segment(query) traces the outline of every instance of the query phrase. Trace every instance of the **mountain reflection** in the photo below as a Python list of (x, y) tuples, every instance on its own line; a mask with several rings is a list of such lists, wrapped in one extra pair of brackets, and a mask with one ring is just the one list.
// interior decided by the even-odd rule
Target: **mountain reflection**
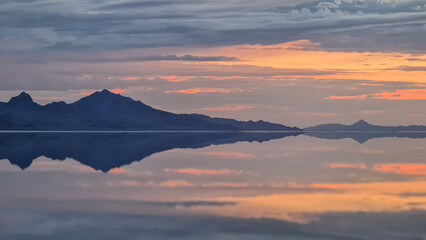
[(348, 132), (340, 132), (336, 131), (334, 132), (304, 132), (303, 134), (308, 136), (315, 137), (323, 139), (328, 139), (335, 140), (348, 138), (356, 141), (361, 144), (366, 142), (369, 140), (377, 138), (388, 138), (392, 137), (401, 138), (406, 138), (417, 139), (426, 138), (426, 132)]
[[(95, 240), (172, 239), (192, 240), (199, 239), (244, 239), (353, 240), (423, 240), (426, 217), (426, 165), (424, 158), (426, 151), (425, 141), (421, 134), (348, 133), (320, 134), (320, 138), (296, 134), (279, 132), (269, 133), (237, 132), (229, 133), (151, 133), (0, 133), (0, 157), (23, 168), (31, 167), (23, 172), (5, 160), (0, 164), (0, 213), (0, 239), (15, 240), (91, 239)], [(329, 140), (349, 137), (358, 140)], [(366, 141), (374, 137), (381, 137), (371, 141)]]
[(96, 170), (107, 172), (112, 169), (130, 164), (135, 161), (139, 161), (155, 153), (161, 152), (177, 148), (202, 148), (213, 145), (229, 144), (244, 141), (252, 142), (254, 141), (261, 142), (293, 136), (301, 134), (297, 132), (236, 132), (198, 133), (194, 132), (180, 133), (168, 133), (152, 132), (150, 133), (8, 133), (0, 134), (0, 159), (8, 159), (10, 163), (18, 166), (22, 169), (28, 168), (36, 158), (43, 156), (57, 160), (64, 160), (67, 158), (71, 158), (79, 162)]

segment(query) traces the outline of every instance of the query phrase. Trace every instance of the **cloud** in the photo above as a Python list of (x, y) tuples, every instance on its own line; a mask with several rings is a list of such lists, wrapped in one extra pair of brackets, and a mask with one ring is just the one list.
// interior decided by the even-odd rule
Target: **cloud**
[(335, 147), (331, 147), (326, 146), (322, 147), (309, 147), (295, 148), (290, 150), (297, 151), (304, 151), (302, 152), (311, 151), (336, 151), (339, 149)]
[(379, 172), (386, 173), (392, 173), (404, 175), (426, 175), (426, 164), (418, 164), (398, 163), (392, 163), (388, 164), (379, 164), (374, 166), (374, 170)]
[(337, 169), (342, 168), (346, 169), (344, 168), (355, 169), (365, 169), (367, 168), (365, 164), (350, 164), (340, 163), (337, 163), (333, 164), (328, 164), (328, 167), (330, 168)]
[(182, 180), (170, 180), (163, 182), (159, 184), (160, 187), (169, 188), (175, 188), (186, 187), (190, 187), (194, 186), (194, 185), (186, 181)]
[(367, 149), (363, 149), (355, 151), (358, 152), (366, 154), (384, 154), (387, 152), (383, 150)]
[(52, 59), (54, 61), (79, 62), (84, 63), (106, 63), (113, 62), (120, 63), (133, 62), (156, 61), (176, 61), (199, 62), (229, 62), (238, 61), (239, 59), (235, 57), (217, 56), (196, 56), (187, 54), (179, 56), (175, 55), (161, 55), (139, 56), (133, 56), (118, 58), (89, 57), (67, 57)]
[(310, 184), (309, 187), (314, 188), (327, 189), (331, 189), (336, 190), (345, 188), (349, 185), (348, 184), (332, 183), (316, 183), (314, 184)]
[(122, 80), (127, 81), (133, 81), (140, 80), (140, 77), (121, 77), (118, 79)]
[(323, 8), (330, 9), (339, 8), (339, 6), (333, 3), (329, 2), (321, 2), (315, 7), (319, 8)]
[(235, 89), (221, 88), (193, 88), (189, 89), (173, 90), (165, 91), (165, 93), (175, 93), (190, 94), (209, 93), (239, 93), (247, 91), (250, 91), (248, 90)]
[(114, 174), (122, 174), (126, 172), (122, 169), (118, 168), (114, 168), (110, 170), (107, 172)]
[(136, 181), (128, 180), (122, 180), (124, 181), (120, 181), (116, 184), (109, 183), (108, 185), (110, 186), (127, 187), (137, 187), (142, 186), (140, 182)]
[(351, 112), (353, 113), (366, 115), (379, 114), (383, 114), (387, 112), (388, 111), (382, 110), (361, 110), (363, 111)]
[(327, 97), (324, 99), (339, 100), (356, 99), (360, 99), (362, 100), (367, 98), (367, 95), (359, 95), (355, 96), (333, 96)]
[(228, 104), (224, 105), (216, 107), (206, 107), (193, 109), (196, 111), (200, 111), (217, 112), (230, 112), (246, 110), (255, 108), (255, 105), (251, 105), (235, 104)]
[(250, 186), (246, 183), (242, 183), (224, 182), (215, 182), (211, 183), (201, 184), (202, 187), (213, 188), (245, 188)]
[[(413, 71), (417, 71), (422, 72), (426, 71), (426, 66), (411, 66), (403, 65), (405, 66), (401, 66), (394, 68), (390, 68), (386, 70), (396, 70), (409, 72)], [(418, 61), (426, 61), (423, 59), (417, 59), (419, 60), (415, 60)], [(411, 61), (412, 61), (412, 59), (408, 60)]]
[(390, 100), (426, 100), (426, 89), (400, 89), (402, 90), (387, 91), (383, 91), (379, 93), (361, 95), (351, 96), (333, 96), (327, 97), (324, 99), (339, 100), (348, 100), (346, 99), (355, 100), (377, 99)]
[(163, 171), (167, 172), (184, 174), (195, 175), (237, 175), (244, 174), (245, 172), (241, 170), (219, 169), (221, 170), (206, 169), (202, 169), (189, 168), (185, 169), (166, 169)]
[(321, 43), (315, 43), (308, 40), (299, 40), (297, 41), (289, 42), (284, 45), (288, 45), (285, 48), (289, 50), (293, 50), (306, 51), (320, 50)]
[(292, 112), (291, 114), (299, 116), (305, 116), (322, 117), (331, 117), (339, 115), (337, 114), (339, 113), (330, 112), (332, 113), (328, 112)]
[(154, 1), (133, 1), (110, 4), (107, 4), (101, 7), (97, 8), (97, 10), (113, 10), (111, 11), (118, 10), (129, 9), (140, 8), (159, 7), (164, 6), (168, 6), (185, 2), (180, 0), (176, 1), (158, 0)]
[[(405, 59), (408, 61), (417, 62), (426, 62), (426, 59), (422, 58), (413, 57)], [(400, 69), (395, 69), (398, 70)]]
[[(384, 1), (378, 0), (349, 2), (345, 1), (285, 1), (251, 2), (243, 5), (236, 1), (219, 0), (214, 3), (191, 0), (171, 1), (167, 0), (159, 1), (150, 1), (118, 1), (114, 2), (100, 1), (58, 2), (52, 5), (42, 4), (27, 6), (17, 3), (2, 3), (0, 23), (4, 28), (1, 34), (15, 39), (14, 43), (25, 40), (36, 49), (59, 51), (65, 50), (122, 49), (145, 48), (159, 46), (218, 46), (242, 44), (274, 44), (305, 39), (322, 44), (324, 48), (335, 49), (365, 51), (390, 51), (399, 50), (408, 51), (425, 50), (422, 41), (426, 35), (423, 29), (426, 13), (416, 10), (419, 5), (418, 1)], [(176, 11), (176, 9), (185, 9), (185, 11)], [(9, 51), (8, 46), (2, 46)]]
[(158, 76), (159, 78), (164, 79), (170, 82), (184, 82), (190, 79), (195, 78), (195, 76), (175, 76), (171, 75), (173, 76)]
[[(58, 239), (69, 239), (70, 234), (74, 239), (133, 239), (137, 236), (142, 236), (147, 239), (158, 240), (177, 238), (191, 240), (206, 236), (210, 239), (238, 239), (245, 238), (248, 234), (254, 239), (266, 239), (277, 240), (282, 239), (317, 240), (323, 239), (334, 240), (348, 239), (355, 240), (365, 239), (366, 232), (371, 239), (422, 239), (424, 222), (426, 215), (425, 211), (417, 209), (409, 211), (369, 212), (352, 211), (319, 213), (315, 214), (300, 214), (299, 218), (312, 218), (316, 220), (306, 224), (297, 223), (269, 218), (249, 218), (196, 215), (168, 214), (154, 214), (120, 213), (108, 211), (101, 214), (91, 211), (53, 211), (48, 208), (35, 211), (23, 211), (13, 208), (0, 212), (0, 239), (18, 239), (23, 235), (29, 236), (33, 239), (53, 240)], [(114, 205), (98, 202), (104, 209), (115, 209)], [(181, 206), (173, 202), (164, 202), (165, 206)], [(119, 206), (132, 205), (125, 201), (117, 203)], [(68, 205), (73, 203), (59, 202), (63, 205)], [(109, 237), (104, 237), (107, 232)], [(207, 207), (209, 205), (199, 205)]]
[(234, 159), (250, 159), (255, 158), (255, 156), (251, 154), (244, 153), (238, 152), (217, 151), (216, 151), (212, 152), (203, 152), (202, 154), (206, 156), (212, 156), (217, 158)]

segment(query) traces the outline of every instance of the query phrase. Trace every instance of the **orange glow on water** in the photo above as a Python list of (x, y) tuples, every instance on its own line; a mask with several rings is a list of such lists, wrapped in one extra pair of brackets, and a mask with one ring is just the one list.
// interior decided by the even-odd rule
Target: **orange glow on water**
[(215, 151), (213, 152), (204, 152), (203, 155), (217, 157), (217, 158), (234, 159), (250, 159), (255, 157), (254, 155), (245, 153), (237, 152), (231, 152), (219, 151)]
[(367, 168), (365, 164), (329, 164), (328, 166), (331, 168), (344, 168), (361, 169), (365, 169)]
[(122, 169), (118, 168), (114, 168), (110, 170), (109, 169), (109, 173), (118, 174), (123, 174), (125, 171)]
[(385, 173), (394, 173), (404, 175), (426, 175), (426, 164), (413, 164), (397, 163), (393, 163), (391, 164), (387, 164), (375, 165), (374, 169), (377, 171)]

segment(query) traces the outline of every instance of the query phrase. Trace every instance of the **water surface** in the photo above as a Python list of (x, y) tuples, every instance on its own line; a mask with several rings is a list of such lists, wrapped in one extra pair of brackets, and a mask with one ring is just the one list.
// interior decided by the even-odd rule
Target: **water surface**
[(426, 134), (418, 133), (305, 133), (152, 133), (0, 133), (0, 140), (0, 232), (0, 239), (231, 239), (426, 239)]

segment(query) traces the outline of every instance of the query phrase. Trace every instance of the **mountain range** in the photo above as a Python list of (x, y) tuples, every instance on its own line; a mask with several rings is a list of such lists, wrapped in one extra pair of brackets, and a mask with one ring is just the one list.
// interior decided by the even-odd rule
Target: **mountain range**
[(11, 130), (88, 131), (201, 131), (239, 131), (243, 130), (264, 131), (295, 131), (300, 132), (304, 130), (294, 127), (289, 127), (284, 125), (261, 121), (238, 121), (233, 119), (219, 118), (213, 118), (205, 115), (197, 114), (177, 114), (156, 109), (143, 103), (121, 95), (113, 93), (107, 90), (98, 91), (75, 102), (68, 104), (64, 102), (55, 102), (45, 105), (40, 105), (34, 102), (32, 98), (29, 94), (23, 92), (18, 96), (12, 97), (8, 103), (0, 102), (0, 130)]
[(43, 105), (34, 102), (31, 96), (24, 92), (6, 102), (0, 102), (0, 130), (7, 131), (131, 131), (268, 131), (315, 132), (426, 132), (426, 126), (417, 125), (405, 126), (385, 126), (373, 125), (361, 120), (351, 125), (346, 125), (334, 123), (330, 124), (323, 124), (302, 129), (263, 121), (241, 121), (224, 118), (215, 118), (200, 114), (177, 114), (156, 109), (141, 102), (106, 90), (98, 91), (75, 102), (68, 104), (62, 101)]

